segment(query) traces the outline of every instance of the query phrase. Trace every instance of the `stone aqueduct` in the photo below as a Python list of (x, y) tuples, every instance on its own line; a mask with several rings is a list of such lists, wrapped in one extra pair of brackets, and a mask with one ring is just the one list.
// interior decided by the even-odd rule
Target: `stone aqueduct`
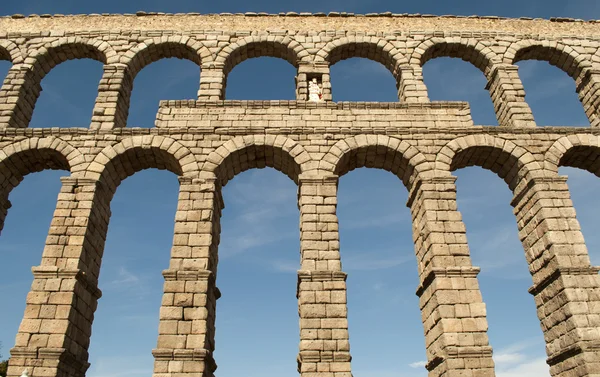
[[(215, 284), (222, 202), (221, 189), (234, 175), (251, 168), (272, 167), (289, 176), (299, 187), (301, 258), (298, 275), (300, 330), (299, 370), (302, 377), (347, 377), (351, 376), (344, 273), (341, 265), (335, 195), (339, 176), (358, 167), (383, 168), (398, 176), (408, 191), (419, 277), (418, 287), (427, 351), (429, 376), (462, 377), (494, 377), (494, 364), (487, 334), (486, 312), (477, 281), (479, 269), (471, 264), (464, 226), (457, 208), (454, 170), (476, 164), (500, 176), (514, 193), (512, 204), (533, 282), (531, 290), (543, 332), (552, 377), (600, 376), (600, 279), (589, 258), (564, 177), (558, 175), (559, 166), (579, 167), (600, 176), (600, 27), (594, 21), (510, 19), (494, 17), (438, 17), (388, 14), (260, 14), (184, 15), (140, 13), (136, 15), (38, 16), (0, 17), (0, 57), (13, 63), (0, 91), (0, 211), (2, 222), (10, 205), (8, 194), (27, 174), (47, 169), (66, 170), (40, 265), (32, 268), (34, 279), (10, 361), (9, 376), (17, 376), (27, 367), (32, 377), (81, 377), (86, 373), (93, 316), (101, 293), (97, 285), (113, 194), (123, 179), (145, 168), (167, 169), (179, 176), (180, 189), (170, 266), (164, 273), (165, 280), (154, 369), (154, 377), (213, 376), (217, 364), (213, 358), (216, 302), (220, 294)], [(59, 62), (88, 57), (104, 62), (104, 71), (89, 128), (27, 128), (44, 76)], [(136, 74), (145, 66), (166, 56), (190, 59), (202, 69), (197, 101), (162, 101), (154, 129), (126, 128), (130, 94)], [(527, 59), (545, 60), (572, 76), (591, 127), (538, 127), (527, 104), (515, 62)], [(487, 79), (499, 126), (474, 125), (467, 102), (429, 102), (421, 67), (430, 59), (444, 56), (462, 58), (479, 68)], [(226, 101), (226, 75), (240, 62), (259, 55), (282, 58), (297, 67), (297, 101)], [(386, 65), (398, 82), (398, 103), (332, 103), (329, 66), (349, 57), (365, 57)], [(323, 84), (324, 103), (307, 102), (307, 81), (315, 78)]]

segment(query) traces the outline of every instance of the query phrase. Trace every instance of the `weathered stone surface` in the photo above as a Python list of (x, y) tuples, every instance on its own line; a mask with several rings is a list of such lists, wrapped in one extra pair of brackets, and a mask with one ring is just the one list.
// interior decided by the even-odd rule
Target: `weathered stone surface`
[[(159, 15), (139, 11), (136, 15), (0, 17), (0, 58), (14, 63), (0, 91), (0, 228), (10, 207), (8, 194), (27, 174), (45, 169), (66, 170), (40, 265), (33, 268), (34, 279), (10, 361), (9, 376), (16, 377), (27, 367), (32, 377), (84, 377), (93, 318), (101, 293), (97, 285), (113, 194), (122, 180), (144, 168), (168, 169), (179, 177), (180, 189), (170, 266), (163, 274), (165, 279), (155, 360), (154, 377), (212, 377), (217, 366), (213, 358), (216, 302), (220, 295), (216, 282), (223, 186), (238, 173), (253, 168), (274, 167), (299, 184), (301, 263), (298, 267), (299, 339), (298, 369), (303, 377), (351, 377), (351, 360), (346, 301), (346, 275), (343, 271), (336, 214), (338, 177), (358, 167), (383, 168), (398, 176), (408, 191), (419, 276), (418, 287), (430, 377), (495, 376), (491, 348), (488, 341), (486, 312), (477, 281), (479, 269), (471, 264), (464, 225), (456, 204), (456, 185), (451, 171), (476, 164), (497, 173), (514, 193), (513, 206), (533, 282), (530, 292), (534, 295), (553, 377), (597, 376), (600, 366), (600, 279), (589, 258), (564, 177), (558, 176), (558, 166), (576, 166), (600, 176), (600, 34), (596, 23), (565, 19), (541, 20), (377, 14), (361, 17), (343, 13), (262, 15)], [(57, 63), (74, 58), (93, 58), (105, 64), (89, 129), (27, 129), (43, 78)], [(591, 128), (538, 127), (532, 115), (514, 62), (526, 59), (543, 59), (567, 72), (574, 80)], [(197, 99), (161, 102), (154, 129), (125, 127), (134, 78), (146, 65), (166, 57), (190, 59), (202, 69)], [(500, 127), (473, 125), (468, 103), (429, 101), (421, 70), (428, 60), (443, 56), (464, 58), (485, 73)], [(296, 101), (226, 101), (227, 74), (240, 62), (259, 55), (284, 58), (297, 68)], [(398, 103), (333, 103), (329, 69), (332, 64), (351, 57), (364, 57), (383, 63), (397, 79)], [(307, 102), (311, 80), (319, 82), (323, 102)]]

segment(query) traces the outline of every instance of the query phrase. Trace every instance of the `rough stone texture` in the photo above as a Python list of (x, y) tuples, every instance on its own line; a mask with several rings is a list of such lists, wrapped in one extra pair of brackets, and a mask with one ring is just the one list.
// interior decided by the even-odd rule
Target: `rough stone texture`
[[(600, 176), (600, 32), (596, 22), (564, 19), (542, 20), (379, 14), (357, 16), (341, 13), (306, 15), (160, 15), (141, 12), (136, 15), (0, 17), (0, 58), (14, 63), (0, 91), (0, 228), (10, 207), (9, 193), (27, 174), (47, 169), (66, 170), (40, 265), (33, 268), (34, 280), (9, 364), (8, 376), (15, 377), (28, 367), (32, 377), (83, 377), (88, 367), (88, 353), (94, 313), (101, 294), (97, 286), (113, 194), (122, 180), (146, 168), (168, 169), (179, 177), (180, 193), (169, 269), (163, 272), (165, 280), (154, 369), (154, 377), (213, 376), (217, 366), (213, 358), (216, 308), (220, 293), (216, 285), (223, 186), (238, 173), (253, 168), (274, 167), (291, 178), (299, 187), (301, 250), (297, 291), (300, 321), (298, 369), (303, 377), (351, 377), (351, 358), (347, 319), (345, 274), (342, 267), (336, 211), (338, 178), (358, 167), (382, 168), (396, 175), (409, 193), (419, 282), (418, 287), (430, 377), (494, 377), (493, 351), (488, 341), (486, 311), (478, 286), (478, 267), (472, 265), (464, 225), (457, 209), (454, 170), (475, 164), (496, 173), (514, 193), (513, 206), (533, 283), (530, 291), (536, 303), (553, 377), (599, 376), (600, 372), (600, 279), (589, 258), (564, 177), (558, 175), (559, 166), (579, 167)], [(44, 76), (59, 62), (88, 57), (104, 62), (104, 74), (89, 128), (27, 129)], [(145, 66), (166, 56), (194, 60), (202, 71), (197, 100), (161, 102), (154, 129), (125, 127), (134, 77)], [(526, 59), (546, 60), (569, 74), (574, 80), (591, 127), (539, 127), (531, 115), (515, 62)], [(428, 60), (444, 56), (461, 58), (479, 68), (486, 77), (500, 127), (473, 125), (468, 103), (429, 102), (421, 68)], [(285, 59), (298, 68), (296, 101), (226, 101), (225, 92), (228, 73), (240, 62), (261, 55)], [(349, 57), (364, 57), (383, 63), (397, 80), (399, 103), (333, 103), (329, 66)], [(307, 102), (308, 81), (315, 78), (323, 85), (323, 103)]]

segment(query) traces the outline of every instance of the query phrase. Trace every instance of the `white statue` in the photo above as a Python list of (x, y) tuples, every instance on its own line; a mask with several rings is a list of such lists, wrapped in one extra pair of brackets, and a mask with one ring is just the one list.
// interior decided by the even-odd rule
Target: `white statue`
[(321, 102), (323, 101), (322, 96), (322, 90), (318, 83), (316, 78), (314, 78), (309, 82), (308, 89), (308, 100), (314, 102)]
[(23, 374), (19, 377), (29, 377), (28, 371), (26, 368), (22, 373)]

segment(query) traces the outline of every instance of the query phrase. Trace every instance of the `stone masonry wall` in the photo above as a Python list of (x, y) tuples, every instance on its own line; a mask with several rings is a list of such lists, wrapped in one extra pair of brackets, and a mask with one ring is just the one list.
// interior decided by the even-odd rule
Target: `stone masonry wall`
[[(590, 261), (564, 177), (558, 175), (559, 166), (579, 167), (600, 176), (600, 49), (600, 32), (595, 21), (443, 17), (386, 14), (358, 16), (344, 14), (286, 15), (160, 15), (141, 12), (137, 15), (0, 17), (0, 58), (14, 63), (0, 91), (0, 226), (10, 211), (9, 193), (27, 174), (51, 168), (66, 171), (40, 265), (33, 268), (33, 285), (10, 359), (8, 376), (17, 377), (26, 367), (32, 377), (83, 377), (89, 366), (88, 353), (95, 310), (102, 295), (97, 286), (113, 194), (122, 180), (146, 168), (167, 169), (179, 177), (180, 189), (170, 266), (163, 274), (165, 281), (154, 367), (154, 377), (214, 376), (218, 361), (213, 356), (218, 297), (218, 253), (223, 186), (237, 174), (251, 168), (274, 167), (298, 184), (301, 263), (298, 267), (299, 341), (298, 370), (302, 377), (350, 377), (352, 360), (347, 317), (345, 275), (336, 214), (338, 177), (358, 167), (380, 168), (395, 174), (408, 191), (419, 281), (414, 283), (420, 302), (430, 377), (490, 377), (495, 375), (487, 328), (486, 309), (477, 283), (478, 267), (472, 265), (464, 225), (457, 209), (454, 170), (474, 165), (494, 171), (514, 193), (513, 207), (532, 280), (531, 290), (546, 343), (552, 377), (588, 377), (600, 375), (600, 278)], [(45, 75), (60, 62), (76, 58), (93, 58), (104, 63), (104, 73), (89, 128), (27, 128)], [(590, 127), (538, 127), (527, 105), (515, 62), (527, 59), (543, 59), (564, 70), (575, 80), (580, 99), (590, 121)], [(148, 64), (170, 56), (197, 62), (201, 75), (197, 99), (161, 102), (154, 129), (126, 127), (130, 95), (136, 74)], [(473, 124), (468, 103), (429, 101), (420, 69), (428, 60), (443, 56), (462, 58), (478, 67), (486, 77), (499, 122), (498, 127)], [(226, 101), (227, 74), (240, 62), (261, 55), (285, 59), (298, 69), (295, 101)], [(329, 82), (329, 66), (349, 57), (364, 57), (383, 63), (395, 77), (398, 89), (398, 103), (331, 102), (336, 90)], [(307, 102), (307, 82), (315, 77), (323, 87), (324, 102)]]

